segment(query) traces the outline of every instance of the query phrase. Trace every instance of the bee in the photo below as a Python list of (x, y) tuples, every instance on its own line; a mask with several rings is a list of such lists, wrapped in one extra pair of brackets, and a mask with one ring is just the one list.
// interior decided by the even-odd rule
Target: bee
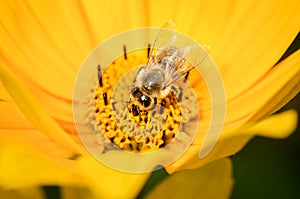
[(188, 75), (189, 71), (198, 66), (205, 58), (208, 54), (208, 49), (204, 49), (199, 45), (195, 44), (181, 48), (178, 44), (183, 41), (178, 41), (178, 35), (175, 29), (175, 24), (171, 21), (163, 26), (158, 33), (150, 53), (148, 61), (146, 65), (141, 66), (133, 82), (130, 93), (130, 99), (128, 108), (130, 113), (132, 113), (134, 117), (148, 114), (146, 113), (160, 101), (160, 105), (164, 106), (162, 99), (167, 96), (171, 89), (171, 85), (180, 77)]

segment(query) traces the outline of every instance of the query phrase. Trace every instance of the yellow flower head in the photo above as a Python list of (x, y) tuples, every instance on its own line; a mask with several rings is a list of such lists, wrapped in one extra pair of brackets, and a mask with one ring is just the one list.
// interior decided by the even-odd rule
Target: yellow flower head
[[(298, 50), (281, 62), (277, 63), (299, 31), (300, 17), (298, 13), (300, 6), (299, 1), (267, 1), (261, 2), (249, 1), (194, 1), (190, 2), (156, 1), (124, 1), (116, 2), (94, 1), (2, 1), (0, 5), (0, 75), (1, 79), (0, 92), (1, 127), (0, 132), (0, 185), (6, 188), (22, 188), (30, 186), (56, 184), (54, 185), (88, 187), (96, 196), (104, 198), (134, 198), (143, 186), (149, 175), (119, 172), (102, 164), (122, 162), (124, 171), (148, 171), (153, 169), (153, 165), (161, 163), (170, 174), (177, 172), (172, 178), (184, 179), (185, 174), (192, 181), (211, 180), (211, 184), (201, 185), (204, 191), (216, 186), (224, 188), (223, 195), (228, 198), (232, 184), (229, 160), (214, 161), (231, 155), (237, 152), (255, 135), (282, 138), (288, 136), (295, 127), (298, 116), (292, 111), (269, 117), (298, 93), (300, 89), (300, 54)], [(131, 68), (146, 62), (148, 43), (153, 43), (153, 38), (144, 35), (120, 42), (118, 48), (107, 48), (99, 55), (84, 62), (87, 56), (96, 46), (115, 34), (137, 28), (159, 27), (171, 18), (175, 22), (179, 33), (186, 35), (200, 44), (210, 45), (209, 57), (205, 60), (213, 64), (220, 75), (224, 89), (209, 89), (212, 84), (206, 75), (191, 71), (187, 79), (186, 91), (192, 93), (196, 102), (188, 106), (189, 101), (179, 103), (179, 95), (164, 95), (157, 105), (162, 105), (162, 100), (169, 101), (168, 106), (163, 107), (165, 116), (154, 118), (147, 111), (136, 115), (132, 90), (122, 88), (124, 82), (132, 86), (132, 81), (127, 81), (127, 75), (134, 77), (139, 72)], [(122, 117), (121, 109), (113, 109), (113, 104), (123, 100), (131, 102), (122, 111), (128, 111), (128, 118), (146, 129), (149, 122), (153, 124), (158, 123), (151, 138), (130, 138), (130, 128), (113, 122), (108, 115), (112, 113), (116, 117)], [(195, 108), (197, 128), (192, 127), (186, 132), (191, 134), (184, 149), (168, 160), (168, 153), (176, 151), (172, 144), (182, 135), (180, 131), (188, 108)], [(226, 102), (226, 116), (220, 125), (210, 125), (215, 117), (212, 112), (225, 104), (213, 103), (215, 91), (218, 94), (225, 90)], [(95, 78), (85, 82), (75, 81), (81, 65), (89, 64)], [(91, 109), (73, 113), (72, 106), (78, 105), (78, 96), (90, 100), (85, 104)], [(86, 141), (97, 140), (88, 146), (94, 146), (92, 153), (101, 151), (101, 162), (90, 157), (85, 148)], [(88, 95), (72, 96), (73, 92), (85, 90), (76, 89), (78, 82), (91, 85)], [(86, 122), (81, 127), (76, 114), (87, 114), (86, 118), (92, 127), (85, 130)], [(90, 129), (106, 131), (105, 136), (111, 139), (108, 144), (98, 144), (105, 141), (99, 133), (89, 134)], [(199, 179), (193, 180), (190, 173), (180, 170), (197, 169)], [(206, 133), (214, 128), (223, 128), (219, 135)], [(103, 86), (96, 81), (99, 63)], [(206, 175), (209, 171), (221, 175), (223, 180)], [(110, 146), (130, 151), (120, 155), (120, 150), (108, 150)], [(79, 139), (78, 133), (86, 132), (87, 140)], [(136, 43), (143, 43), (143, 50), (132, 47)], [(126, 45), (126, 57), (116, 57), (124, 54), (124, 45)], [(143, 153), (142, 158), (131, 157)], [(121, 95), (125, 90), (124, 98), (113, 93)], [(153, 157), (142, 159), (148, 154)], [(140, 105), (147, 102), (144, 98)], [(94, 119), (88, 116), (92, 112)], [(152, 153), (153, 148), (159, 152)], [(222, 165), (227, 171), (221, 170)], [(118, 49), (118, 53), (111, 52)], [(214, 146), (216, 136), (218, 140)], [(169, 120), (163, 121), (168, 116)]]

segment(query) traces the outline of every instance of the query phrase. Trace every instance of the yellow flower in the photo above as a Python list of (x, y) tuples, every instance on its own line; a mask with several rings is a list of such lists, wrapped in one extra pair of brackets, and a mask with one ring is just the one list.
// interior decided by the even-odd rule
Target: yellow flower
[[(74, 125), (72, 113), (72, 94), (75, 77), (81, 64), (90, 51), (98, 44), (113, 35), (123, 31), (139, 27), (160, 26), (171, 18), (176, 22), (178, 30), (199, 42), (209, 44), (211, 50), (210, 55), (218, 67), (223, 79), (227, 97), (225, 125), (218, 142), (209, 154), (200, 160), (199, 151), (204, 141), (210, 118), (208, 92), (198, 102), (202, 109), (198, 132), (192, 146), (176, 161), (165, 168), (170, 173), (186, 169), (198, 169), (193, 171), (198, 175), (193, 175), (187, 171), (178, 172), (170, 177), (170, 182), (165, 181), (150, 194), (172, 194), (165, 192), (161, 192), (159, 188), (170, 187), (177, 179), (181, 182), (188, 178), (193, 186), (197, 182), (204, 183), (199, 187), (188, 186), (183, 189), (192, 189), (191, 193), (201, 189), (203, 198), (224, 198), (229, 197), (232, 185), (230, 160), (217, 160), (237, 153), (255, 134), (275, 138), (287, 137), (294, 130), (297, 117), (295, 112), (291, 111), (267, 118), (296, 95), (300, 89), (300, 54), (299, 50), (280, 63), (276, 63), (299, 32), (300, 16), (298, 12), (300, 5), (298, 1), (267, 1), (263, 2), (233, 1), (195, 1), (186, 3), (169, 1), (127, 1), (110, 2), (88, 1), (1, 1), (0, 11), (1, 15), (0, 24), (0, 75), (1, 79), (0, 92), (1, 125), (0, 130), (0, 185), (5, 188), (22, 188), (40, 185), (52, 185), (86, 187), (100, 198), (135, 198), (150, 174), (133, 174), (119, 172), (104, 166), (89, 156), (79, 141)], [(202, 84), (191, 82), (196, 92), (203, 92)], [(218, 196), (212, 195), (213, 187), (223, 187)], [(217, 174), (221, 179), (206, 174), (211, 172)], [(139, 167), (147, 167), (147, 161)], [(178, 191), (178, 195), (186, 193)], [(83, 155), (76, 159), (77, 154)]]

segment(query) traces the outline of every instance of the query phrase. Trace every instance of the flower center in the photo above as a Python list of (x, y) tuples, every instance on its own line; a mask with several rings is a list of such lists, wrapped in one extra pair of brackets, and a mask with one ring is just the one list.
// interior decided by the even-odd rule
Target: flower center
[[(96, 87), (94, 104), (95, 106), (95, 115), (100, 131), (99, 136), (103, 135), (120, 149), (132, 152), (144, 153), (156, 151), (170, 143), (178, 134), (181, 130), (180, 126), (183, 120), (197, 114), (193, 112), (198, 110), (184, 110), (185, 119), (182, 115), (182, 107), (188, 107), (188, 104), (195, 103), (192, 89), (185, 88), (185, 100), (182, 100), (183, 96), (182, 85), (176, 83), (169, 88), (166, 97), (156, 98), (149, 108), (145, 108), (139, 101), (135, 101), (130, 98), (130, 92), (135, 78), (141, 65), (145, 65), (148, 61), (147, 52), (142, 50), (124, 54), (126, 55), (115, 60), (100, 74), (99, 83)], [(187, 81), (181, 79), (183, 85)]]

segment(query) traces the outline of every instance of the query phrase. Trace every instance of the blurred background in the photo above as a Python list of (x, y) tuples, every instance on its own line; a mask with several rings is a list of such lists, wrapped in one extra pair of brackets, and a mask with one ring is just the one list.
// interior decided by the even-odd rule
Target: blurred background
[[(300, 192), (300, 124), (298, 121), (298, 129), (288, 138), (279, 140), (257, 137), (248, 143), (239, 153), (232, 157), (234, 177), (235, 181), (234, 189), (232, 195), (232, 199), (254, 199), (252, 198), (261, 199), (265, 198), (280, 199), (285, 198), (290, 199), (299, 198)], [(300, 94), (280, 111), (292, 108), (298, 110), (298, 118), (300, 115)]]

